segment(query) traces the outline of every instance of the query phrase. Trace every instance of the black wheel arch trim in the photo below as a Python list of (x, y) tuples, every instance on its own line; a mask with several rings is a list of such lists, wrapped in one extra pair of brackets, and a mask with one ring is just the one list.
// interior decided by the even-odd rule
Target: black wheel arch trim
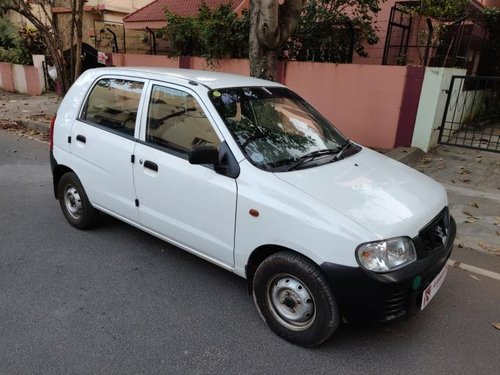
[(58, 186), (60, 178), (66, 173), (70, 172), (74, 172), (72, 169), (64, 165), (58, 164), (57, 160), (56, 160), (52, 151), (50, 151), (50, 161), (51, 169), (53, 180), (53, 190), (54, 196), (57, 201), (58, 197)]

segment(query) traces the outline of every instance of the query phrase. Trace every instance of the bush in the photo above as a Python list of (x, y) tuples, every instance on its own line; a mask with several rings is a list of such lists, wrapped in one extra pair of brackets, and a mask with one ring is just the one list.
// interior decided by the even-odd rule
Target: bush
[(39, 32), (33, 29), (24, 28), (17, 30), (9, 21), (4, 18), (0, 17), (0, 62), (4, 62), (27, 65), (32, 65), (32, 54), (44, 54), (46, 50), (46, 46)]
[[(310, 61), (350, 62), (354, 51), (361, 56), (367, 56), (363, 43), (374, 44), (379, 42), (373, 22), (374, 15), (380, 10), (379, 4), (386, 0), (309, 0), (305, 5), (297, 29), (279, 52), (279, 57), (283, 59)], [(173, 55), (200, 56), (210, 59), (233, 58), (248, 58), (250, 21), (248, 10), (239, 17), (233, 11), (231, 5), (223, 4), (211, 11), (203, 1), (196, 17), (184, 18), (166, 11), (167, 26), (160, 31), (159, 35), (170, 42)], [(347, 8), (353, 10), (348, 12)]]
[(0, 62), (4, 62), (9, 63), (27, 65), (32, 65), (31, 56), (25, 49), (19, 48), (14, 48), (6, 49), (0, 46)]
[(158, 36), (162, 37), (170, 42), (172, 55), (198, 56), (202, 56), (208, 59), (233, 58), (237, 58), (248, 57), (248, 49), (249, 19), (248, 12), (244, 12), (242, 17), (238, 17), (232, 10), (231, 5), (225, 4), (219, 6), (211, 11), (206, 4), (202, 2), (196, 17), (181, 17), (166, 11), (167, 26), (160, 30)]
[(354, 52), (363, 57), (367, 56), (364, 46), (365, 42), (369, 44), (376, 44), (379, 40), (376, 34), (376, 29), (373, 25), (373, 17), (380, 10), (379, 6), (384, 0), (310, 0), (305, 3), (297, 28), (283, 47), (281, 52), (284, 58), (301, 61), (310, 61), (343, 63), (351, 62)]

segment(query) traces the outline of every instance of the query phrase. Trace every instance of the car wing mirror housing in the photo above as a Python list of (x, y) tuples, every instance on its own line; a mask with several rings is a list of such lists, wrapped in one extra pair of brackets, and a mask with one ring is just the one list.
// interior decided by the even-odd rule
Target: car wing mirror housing
[(213, 146), (194, 146), (189, 154), (189, 163), (201, 165), (213, 165), (216, 172), (231, 178), (238, 178), (240, 171), (239, 164), (235, 158), (226, 142), (225, 141), (220, 144), (219, 150)]
[(213, 146), (208, 146), (194, 146), (191, 150), (189, 154), (189, 164), (206, 164), (215, 166), (219, 164), (219, 152), (217, 148)]

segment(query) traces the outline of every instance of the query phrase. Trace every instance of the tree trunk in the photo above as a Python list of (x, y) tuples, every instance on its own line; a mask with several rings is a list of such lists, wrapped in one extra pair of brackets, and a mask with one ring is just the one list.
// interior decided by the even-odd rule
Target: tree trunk
[(77, 40), (76, 38), (75, 55), (75, 64), (73, 82), (78, 78), (81, 73), (82, 61), (82, 48), (83, 32), (82, 28), (83, 24), (83, 14), (84, 0), (78, 0), (78, 5), (75, 23), (75, 29)]
[(256, 41), (252, 43), (251, 39), (249, 48), (250, 66), (250, 76), (268, 80), (275, 80), (276, 70), (277, 54), (276, 50), (268, 49), (264, 47)]
[[(54, 3), (47, 0), (28, 1), (14, 0), (0, 0), (0, 7), (4, 10), (10, 10), (19, 14), (31, 22), (36, 29), (40, 32), (46, 43), (48, 52), (57, 70), (58, 75), (58, 79), (61, 83), (63, 94), (65, 94), (74, 80), (79, 76), (81, 69), (82, 39), (83, 35), (82, 27), (83, 15), (83, 8), (85, 0), (73, 0), (69, 2), (72, 5), (76, 3), (77, 9), (74, 20), (71, 25), (70, 30), (72, 34), (76, 33), (76, 48), (72, 45), (70, 46), (72, 51), (74, 47), (73, 60), (78, 63), (70, 62), (72, 66), (68, 67), (63, 55), (64, 46), (62, 37), (59, 30), (57, 16), (50, 12), (50, 8)], [(35, 9), (30, 4), (35, 3), (42, 6)]]
[(251, 23), (250, 27), (249, 44), (250, 72), (251, 76), (271, 80), (275, 79), (276, 71), (277, 49), (285, 42), (296, 27), (305, 0), (250, 0), (250, 17)]
[(69, 60), (69, 69), (71, 77), (71, 82), (75, 81), (74, 80), (74, 71), (76, 59), (75, 54), (74, 41), (75, 37), (77, 5), (77, 0), (71, 0), (71, 5), (72, 13), (71, 11), (70, 32), (70, 40), (69, 45), (70, 49), (69, 51), (70, 55)]

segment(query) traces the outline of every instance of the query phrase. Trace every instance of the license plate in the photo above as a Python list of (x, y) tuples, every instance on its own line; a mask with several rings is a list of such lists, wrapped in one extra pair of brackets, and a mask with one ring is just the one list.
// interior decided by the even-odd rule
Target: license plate
[(445, 278), (446, 278), (447, 272), (447, 265), (445, 265), (445, 266), (441, 271), (433, 280), (430, 284), (424, 291), (422, 297), (421, 310), (423, 310), (432, 299), (435, 295), (443, 283)]

